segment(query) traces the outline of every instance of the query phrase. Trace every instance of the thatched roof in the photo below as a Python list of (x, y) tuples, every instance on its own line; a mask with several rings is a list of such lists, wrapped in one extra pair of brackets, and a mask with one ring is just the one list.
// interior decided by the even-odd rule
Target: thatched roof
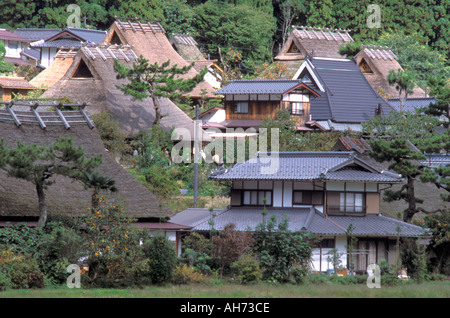
[(174, 34), (170, 40), (171, 44), (179, 54), (179, 55), (187, 61), (205, 60), (203, 53), (199, 49), (196, 42), (191, 35), (187, 34)]
[[(172, 46), (166, 35), (165, 31), (158, 21), (152, 21), (127, 18), (116, 18), (116, 21), (113, 23), (104, 39), (103, 44), (118, 44), (131, 45), (137, 56), (141, 55), (152, 63), (158, 62), (160, 65), (170, 59), (172, 65), (176, 64), (179, 67), (190, 65)], [(200, 98), (202, 93), (202, 89), (206, 90), (209, 98), (214, 98), (213, 92), (216, 90), (207, 82), (201, 82), (191, 92), (187, 94), (193, 98)], [(192, 77), (198, 73), (193, 67), (185, 77)]]
[(32, 79), (31, 78), (30, 83), (37, 87), (46, 89), (50, 88), (59, 80), (63, 77), (73, 62), (73, 59), (77, 52), (79, 48), (64, 48), (59, 50), (54, 59), (50, 67), (46, 68)]
[[(132, 96), (127, 96), (116, 87), (122, 84), (127, 80), (117, 80), (113, 66), (115, 60), (131, 68), (137, 57), (133, 50), (129, 46), (111, 45), (100, 45), (94, 46), (86, 45), (79, 50), (73, 59), (73, 63), (56, 83), (40, 97), (47, 98), (56, 98), (69, 97), (72, 101), (80, 103), (88, 103), (92, 105), (86, 111), (90, 114), (106, 111), (110, 113), (113, 119), (119, 122), (121, 130), (131, 136), (142, 131), (146, 131), (151, 128), (155, 117), (155, 113), (152, 100), (148, 98), (142, 101), (133, 100)], [(194, 126), (193, 121), (169, 99), (163, 97), (161, 101), (162, 115), (161, 125), (167, 132), (173, 127), (186, 129), (194, 136)]]
[[(133, 177), (107, 153), (96, 129), (89, 126), (87, 120), (85, 123), (71, 124), (70, 128), (66, 129), (62, 122), (50, 124), (44, 129), (36, 122), (24, 122), (19, 126), (6, 116), (0, 116), (0, 139), (4, 140), (9, 147), (15, 147), (18, 142), (29, 144), (49, 145), (58, 137), (73, 137), (74, 145), (84, 147), (87, 157), (103, 154), (103, 164), (96, 170), (115, 180), (118, 192), (112, 195), (116, 198), (124, 200), (129, 215), (136, 218), (151, 218), (170, 217), (173, 213), (166, 205), (161, 202), (146, 188)], [(35, 188), (31, 182), (7, 176), (5, 172), (0, 170), (0, 218), (39, 217), (38, 206), (38, 201)], [(78, 182), (62, 176), (57, 176), (53, 185), (49, 186), (46, 192), (47, 205), (49, 213), (61, 213), (73, 216), (82, 216), (86, 214), (90, 206), (92, 192), (86, 189)], [(54, 112), (39, 111), (40, 116), (54, 115)], [(28, 109), (28, 118), (36, 115)], [(25, 115), (26, 111), (21, 111)]]
[(30, 90), (35, 89), (35, 86), (31, 84), (23, 77), (18, 77), (0, 76), (0, 87), (4, 88), (19, 89), (28, 89)]
[(335, 29), (298, 26), (293, 26), (293, 30), (278, 54), (274, 59), (278, 62), (285, 64), (290, 72), (295, 73), (306, 57), (308, 55), (316, 57), (343, 58), (338, 52), (340, 45), (349, 42), (354, 42), (348, 30)]
[[(356, 62), (361, 68), (364, 75), (372, 87), (376, 90), (383, 89), (385, 93), (389, 95), (388, 97), (398, 97), (398, 92), (394, 86), (390, 86), (387, 80), (387, 77), (390, 70), (394, 70), (395, 71), (402, 68), (398, 62), (398, 58), (389, 47), (373, 46), (363, 46), (363, 48), (354, 58)], [(413, 94), (407, 95), (410, 97), (425, 97), (425, 92), (420, 88), (416, 86), (413, 91)]]

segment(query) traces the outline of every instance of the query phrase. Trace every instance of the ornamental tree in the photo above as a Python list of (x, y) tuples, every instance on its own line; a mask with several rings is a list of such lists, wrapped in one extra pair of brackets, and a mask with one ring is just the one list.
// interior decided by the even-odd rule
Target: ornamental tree
[(174, 99), (179, 98), (184, 94), (193, 90), (196, 85), (202, 81), (207, 71), (206, 68), (192, 77), (188, 78), (183, 77), (191, 70), (195, 63), (180, 68), (176, 65), (171, 65), (171, 61), (168, 60), (160, 65), (156, 61), (153, 65), (141, 55), (131, 69), (121, 64), (116, 60), (114, 62), (114, 70), (116, 71), (118, 79), (129, 79), (128, 83), (118, 86), (118, 87), (125, 95), (129, 95), (138, 100), (142, 100), (148, 97), (152, 99), (155, 111), (155, 117), (153, 125), (159, 125), (162, 118), (161, 109), (161, 98), (165, 98)]
[(42, 146), (34, 144), (28, 145), (19, 142), (16, 148), (7, 149), (3, 143), (0, 158), (0, 163), (3, 163), (3, 167), (10, 176), (26, 180), (34, 184), (37, 193), (39, 205), (39, 219), (37, 225), (38, 228), (43, 228), (47, 220), (46, 189), (55, 182), (54, 175), (60, 175), (79, 180), (83, 177), (84, 173), (91, 171), (102, 163), (101, 155), (94, 156), (90, 158), (86, 158), (84, 149), (80, 146), (78, 147), (74, 146), (72, 138), (60, 137), (55, 140), (50, 146)]

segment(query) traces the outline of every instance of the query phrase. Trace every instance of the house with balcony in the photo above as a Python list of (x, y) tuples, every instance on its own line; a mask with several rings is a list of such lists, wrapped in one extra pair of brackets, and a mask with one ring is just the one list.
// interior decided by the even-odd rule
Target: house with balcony
[[(253, 231), (260, 222), (275, 216), (278, 222), (287, 218), (290, 231), (310, 231), (320, 242), (313, 251), (312, 271), (325, 272), (334, 267), (328, 260), (329, 252), (335, 248), (341, 256), (342, 265), (357, 273), (364, 273), (369, 265), (385, 260), (390, 264), (395, 264), (398, 256), (395, 246), (397, 238), (402, 237), (419, 238), (425, 233), (423, 228), (392, 218), (385, 216), (380, 208), (380, 194), (382, 190), (404, 182), (401, 176), (391, 172), (377, 169), (362, 159), (354, 152), (336, 151), (338, 152), (298, 152), (258, 153), (256, 157), (234, 167), (213, 172), (210, 177), (212, 180), (231, 182), (230, 204), (226, 209), (207, 214), (204, 209), (188, 209), (177, 214), (171, 218), (171, 222), (188, 226), (194, 231), (207, 233), (213, 228), (219, 231), (232, 222), (238, 231)], [(350, 258), (347, 250), (349, 234), (357, 240)], [(267, 210), (267, 215), (263, 216), (263, 209)]]
[(224, 104), (225, 120), (212, 124), (212, 119), (203, 123), (204, 127), (219, 127), (223, 131), (229, 128), (254, 128), (257, 130), (260, 123), (267, 118), (277, 119), (277, 110), (285, 109), (290, 111), (292, 117), (298, 124), (299, 129), (303, 128), (310, 118), (310, 108), (311, 100), (320, 96), (318, 92), (307, 85), (300, 80), (237, 80), (231, 82), (214, 94), (224, 96)]

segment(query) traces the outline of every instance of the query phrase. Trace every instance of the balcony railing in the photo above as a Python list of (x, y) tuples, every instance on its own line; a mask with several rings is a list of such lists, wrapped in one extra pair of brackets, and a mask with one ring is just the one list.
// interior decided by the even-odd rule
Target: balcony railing
[(352, 206), (332, 205), (327, 205), (327, 215), (344, 216), (342, 215), (351, 216), (362, 216), (366, 214), (367, 206)]

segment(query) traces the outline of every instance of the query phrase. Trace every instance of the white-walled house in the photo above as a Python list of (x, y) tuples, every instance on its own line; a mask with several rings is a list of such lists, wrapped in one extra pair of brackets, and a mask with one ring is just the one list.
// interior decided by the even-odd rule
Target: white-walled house
[(0, 29), (0, 39), (3, 43), (5, 47), (6, 52), (5, 53), (5, 61), (10, 63), (14, 63), (15, 65), (26, 64), (26, 62), (21, 59), (21, 52), (28, 46), (29, 42), (27, 39), (7, 29)]
[[(230, 205), (227, 209), (206, 215), (201, 209), (188, 209), (171, 218), (171, 222), (181, 224), (190, 217), (188, 226), (192, 226), (192, 231), (210, 231), (213, 223), (216, 230), (220, 230), (230, 223), (234, 223), (238, 231), (250, 231), (263, 221), (262, 210), (267, 209), (266, 220), (274, 214), (279, 222), (287, 217), (290, 231), (308, 231), (321, 240), (319, 245), (314, 249), (311, 270), (319, 272), (325, 272), (334, 267), (328, 260), (328, 252), (335, 248), (341, 255), (342, 266), (363, 274), (369, 264), (379, 263), (384, 259), (391, 264), (395, 264), (397, 256), (395, 245), (398, 236), (418, 238), (424, 234), (424, 230), (420, 227), (384, 216), (380, 208), (380, 191), (394, 184), (403, 182), (401, 176), (385, 171), (379, 171), (356, 156), (354, 152), (282, 152), (280, 153), (261, 153), (249, 160), (232, 168), (214, 172), (210, 179), (221, 181), (232, 181)], [(351, 263), (347, 258), (348, 232), (351, 224), (354, 228), (350, 234), (357, 239)], [(212, 217), (215, 222), (209, 222)]]

